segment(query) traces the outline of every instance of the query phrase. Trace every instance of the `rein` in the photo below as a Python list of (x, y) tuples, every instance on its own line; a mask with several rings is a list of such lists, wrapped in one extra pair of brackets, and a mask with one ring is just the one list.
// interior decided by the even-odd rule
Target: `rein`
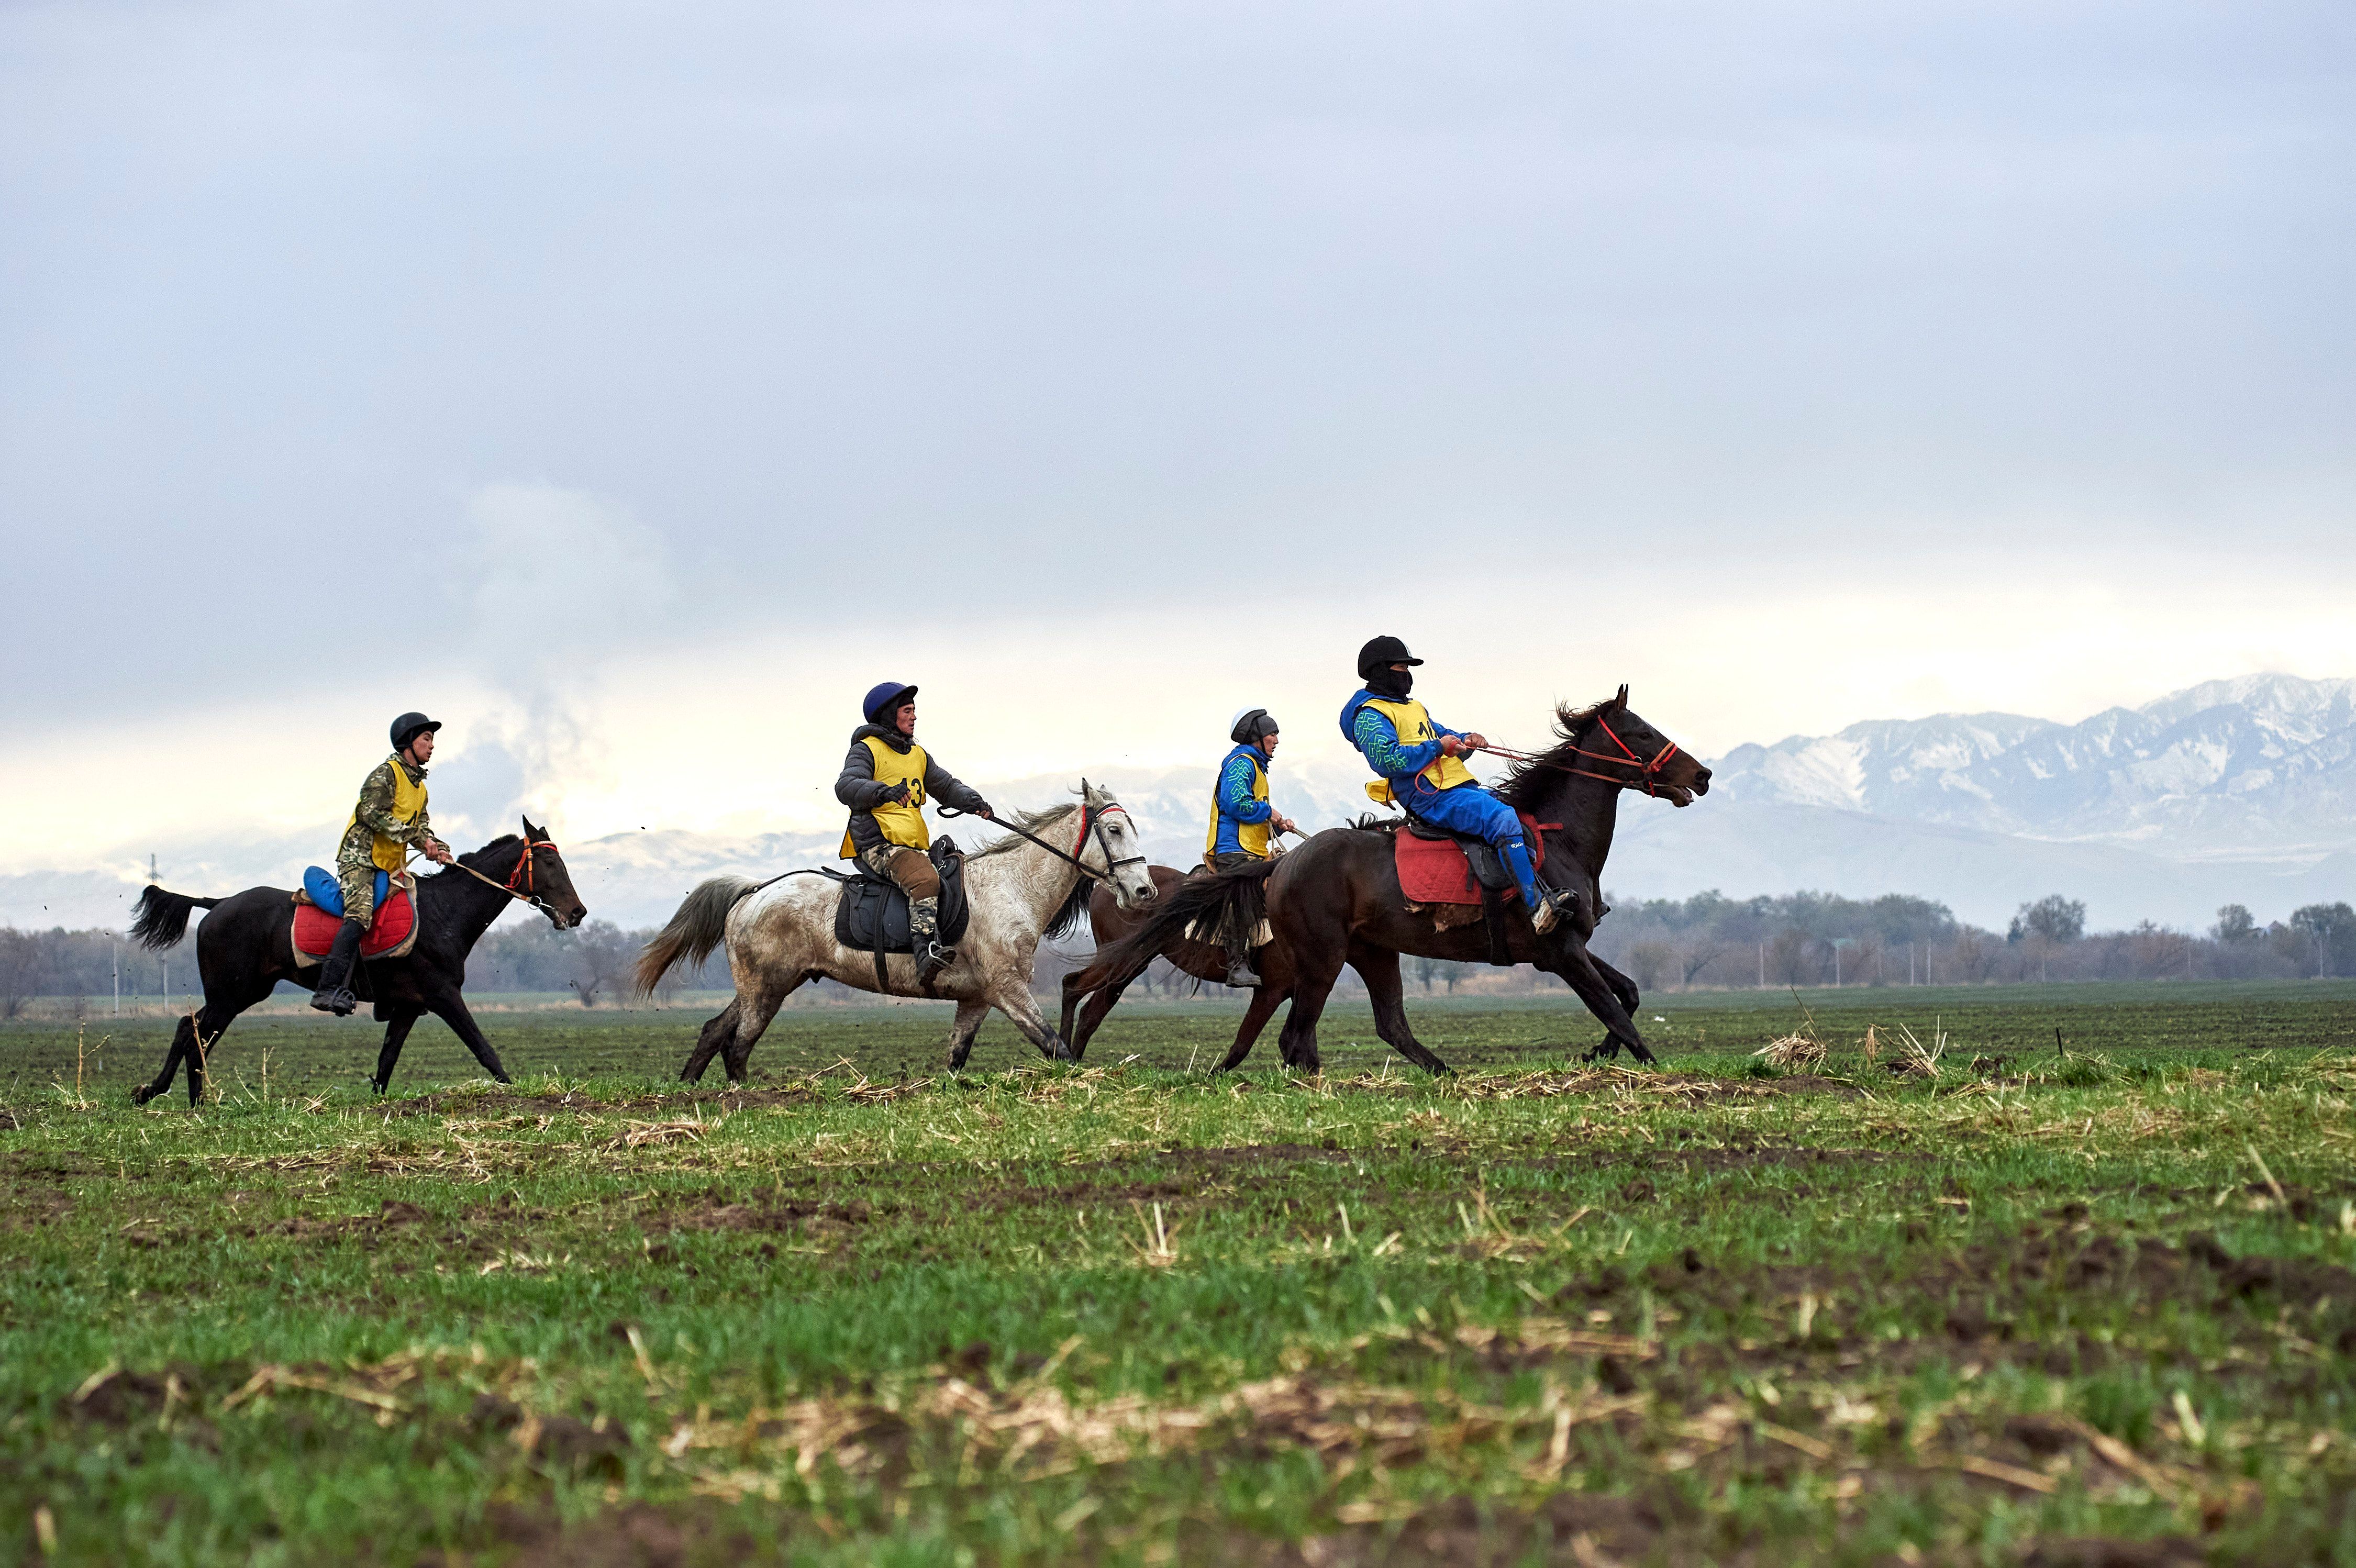
[(1542, 767), (1627, 788), (1641, 784), (1649, 797), (1658, 795), (1660, 770), (1680, 749), (1675, 741), (1665, 741), (1661, 750), (1648, 762), (1633, 750), (1599, 714), (1596, 724), (1619, 749), (1620, 755), (1589, 750), (1574, 746), (1568, 747), (1572, 755), (1637, 770), (1635, 778), (1604, 774), (1554, 760), (1552, 755), (1529, 754), (1493, 746), (1478, 748), (1525, 766)]
[(554, 851), (558, 848), (552, 841), (532, 841), (526, 837), (519, 862), (505, 883), (495, 881), (466, 865), (454, 854), (450, 865), (527, 905), (554, 919), (557, 912), (537, 895), (535, 852), (542, 847)]
[[(1012, 822), (992, 817), (981, 819), (1012, 832), (1072, 865), (1087, 875), (1109, 886), (1114, 880), (1110, 873), (1124, 865), (1148, 864), (1144, 855), (1116, 858), (1103, 832), (1103, 820), (1116, 811), (1133, 824), (1125, 808), (1117, 805), (1101, 811), (1084, 804), (1080, 809), (1081, 827), (1077, 842), (1086, 842), (1093, 838), (1108, 861), (1108, 872), (1098, 872), (1073, 855), (1043, 840)], [(938, 813), (945, 818), (967, 817), (972, 814), (942, 805)]]

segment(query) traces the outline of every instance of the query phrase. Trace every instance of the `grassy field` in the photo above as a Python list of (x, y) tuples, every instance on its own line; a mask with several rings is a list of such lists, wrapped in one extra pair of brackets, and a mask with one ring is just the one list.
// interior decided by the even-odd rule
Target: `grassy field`
[[(1455, 1079), (1410, 1077), (1351, 1008), (1329, 1013), (1322, 1081), (1278, 1073), (1271, 1039), (1236, 1079), (1189, 1073), (1230, 1036), (1232, 1006), (1125, 1007), (1077, 1069), (1050, 1068), (994, 1023), (963, 1080), (939, 1072), (946, 1008), (807, 1009), (780, 1016), (740, 1094), (669, 1079), (706, 1012), (509, 1011), (486, 1020), (519, 1083), (496, 1089), (438, 1025), (418, 1030), (389, 1101), (364, 1093), (378, 1031), (290, 1015), (241, 1023), (215, 1060), (217, 1099), (131, 1110), (127, 1091), (161, 1060), (162, 1023), (0, 1028), (0, 1561), (179, 1563), (2356, 1563), (2356, 985), (1679, 994), (1644, 1009), (1664, 1068), (1633, 1074), (1575, 1060), (1600, 1031), (1564, 1003), (1409, 1003)], [(1782, 1073), (1749, 1053), (1812, 1019), (1827, 1059)], [(1910, 1074), (1900, 1024), (1943, 1055)]]

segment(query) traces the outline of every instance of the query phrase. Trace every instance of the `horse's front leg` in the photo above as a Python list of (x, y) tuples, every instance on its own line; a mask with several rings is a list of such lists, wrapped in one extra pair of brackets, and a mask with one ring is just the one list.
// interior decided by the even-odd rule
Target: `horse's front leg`
[(976, 1035), (991, 1004), (982, 998), (969, 998), (958, 1001), (948, 1047), (948, 1065), (950, 1072), (962, 1071), (969, 1058)]
[(1641, 992), (1632, 979), (1590, 951), (1586, 956), (1632, 1017), (1637, 1014), (1641, 1006)]
[[(1610, 1033), (1604, 1045), (1614, 1049), (1624, 1045), (1642, 1063), (1655, 1063), (1657, 1059), (1644, 1042), (1633, 1018), (1581, 944), (1563, 941), (1549, 961), (1539, 965), (1564, 980)], [(1602, 1047), (1588, 1057), (1589, 1060), (1605, 1053)]]
[(371, 1080), (371, 1088), (380, 1096), (387, 1091), (391, 1075), (396, 1067), (407, 1036), (423, 1012), (412, 1010), (397, 1015), (388, 1026), (375, 1075)]
[(987, 1004), (995, 1006), (1009, 1017), (1020, 1033), (1052, 1061), (1067, 1064), (1076, 1060), (1067, 1044), (1041, 1014), (1024, 978), (1030, 969), (1027, 962), (1002, 970), (986, 997)]
[(464, 1003), (462, 995), (455, 986), (435, 986), (429, 988), (425, 998), (427, 1008), (449, 1026), (494, 1080), (503, 1084), (512, 1082), (495, 1050)]

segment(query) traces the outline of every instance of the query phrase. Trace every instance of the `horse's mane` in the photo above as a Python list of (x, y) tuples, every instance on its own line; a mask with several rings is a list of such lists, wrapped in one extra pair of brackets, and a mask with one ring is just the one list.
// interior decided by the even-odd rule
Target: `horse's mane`
[(470, 865), (498, 850), (519, 843), (519, 836), (511, 832), (495, 839), (475, 850), (455, 856), (461, 862)]
[(1388, 833), (1395, 833), (1405, 825), (1405, 819), (1399, 816), (1385, 817), (1373, 812), (1365, 812), (1345, 825), (1355, 830)]
[(1536, 761), (1511, 764), (1507, 777), (1494, 788), (1495, 795), (1517, 811), (1536, 809), (1540, 803), (1540, 791), (1546, 787), (1545, 775), (1578, 768), (1577, 753), (1586, 730), (1612, 700), (1606, 699), (1580, 707), (1557, 706), (1553, 728), (1559, 743)]
[[(1004, 819), (1027, 831), (1036, 833), (1059, 823), (1079, 809), (1078, 802), (1072, 802), (1033, 812), (1016, 811)], [(1012, 833), (973, 853), (969, 858), (979, 859), (1011, 852), (1027, 846), (1025, 841)]]

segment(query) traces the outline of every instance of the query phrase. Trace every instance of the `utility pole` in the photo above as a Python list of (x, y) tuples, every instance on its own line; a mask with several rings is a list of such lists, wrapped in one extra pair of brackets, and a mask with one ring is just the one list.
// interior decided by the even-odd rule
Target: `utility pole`
[(1759, 975), (1758, 983), (1760, 988), (1763, 990), (1766, 984), (1764, 966), (1764, 946), (1763, 941), (1759, 944), (1759, 952), (1758, 962)]
[(121, 981), (120, 969), (119, 936), (110, 942), (113, 985), (112, 1016), (120, 1016)]

